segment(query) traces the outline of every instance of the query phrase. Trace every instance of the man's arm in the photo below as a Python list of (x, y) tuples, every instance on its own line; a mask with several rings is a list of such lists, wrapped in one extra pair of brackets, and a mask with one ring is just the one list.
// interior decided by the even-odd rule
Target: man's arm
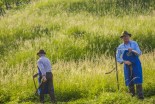
[(123, 64), (123, 63), (127, 65), (131, 65), (132, 63), (129, 61), (124, 61), (121, 57), (122, 53), (120, 48), (119, 50), (117, 50), (116, 56), (117, 62), (121, 63), (119, 64)]
[(136, 46), (135, 50), (132, 50), (132, 52), (134, 52), (137, 56), (138, 54), (138, 56), (142, 54), (142, 53), (137, 42), (135, 42), (135, 48)]
[(38, 66), (41, 72), (42, 76), (42, 82), (46, 82), (47, 81), (46, 76), (46, 72), (42, 62), (40, 61), (38, 61)]
[(46, 74), (43, 64), (41, 61), (38, 61), (38, 66), (41, 72), (42, 76), (45, 76)]
[(123, 63), (123, 59), (121, 57), (122, 54), (120, 49), (119, 51), (117, 48), (116, 57), (117, 63), (118, 61), (121, 65)]

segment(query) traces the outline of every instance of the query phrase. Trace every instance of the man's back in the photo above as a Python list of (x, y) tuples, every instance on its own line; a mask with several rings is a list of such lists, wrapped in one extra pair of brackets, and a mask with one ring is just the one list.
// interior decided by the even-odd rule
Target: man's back
[(51, 64), (50, 60), (44, 56), (41, 56), (38, 60), (38, 66), (42, 73), (43, 74), (45, 74), (47, 72), (51, 72), (52, 67)]

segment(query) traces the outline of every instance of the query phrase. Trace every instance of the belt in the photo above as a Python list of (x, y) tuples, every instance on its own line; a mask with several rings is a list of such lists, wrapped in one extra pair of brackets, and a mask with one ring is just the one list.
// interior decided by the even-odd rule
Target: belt
[(49, 74), (53, 72), (51, 72), (46, 72), (46, 74)]

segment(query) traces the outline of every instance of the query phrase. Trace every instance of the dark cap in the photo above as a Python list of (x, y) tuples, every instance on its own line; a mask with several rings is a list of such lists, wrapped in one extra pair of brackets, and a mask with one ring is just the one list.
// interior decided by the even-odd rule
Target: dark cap
[(123, 31), (120, 37), (121, 38), (122, 38), (127, 35), (131, 37), (133, 35), (127, 32), (128, 31)]
[(41, 54), (45, 54), (47, 53), (43, 50), (39, 50), (39, 53), (38, 51), (37, 55)]

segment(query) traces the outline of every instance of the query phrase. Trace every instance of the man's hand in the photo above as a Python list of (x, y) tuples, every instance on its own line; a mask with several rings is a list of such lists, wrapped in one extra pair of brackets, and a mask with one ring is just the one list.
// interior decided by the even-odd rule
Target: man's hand
[(42, 82), (46, 82), (47, 81), (46, 76), (42, 76)]
[(132, 52), (133, 49), (132, 48), (128, 48), (128, 51), (131, 52)]
[(37, 77), (39, 74), (37, 72), (34, 76), (33, 74), (33, 78)]
[(129, 53), (130, 52), (134, 52), (137, 56), (138, 55), (137, 51), (133, 50), (132, 48), (128, 48)]
[(129, 65), (133, 64), (129, 61), (124, 61), (124, 64)]

